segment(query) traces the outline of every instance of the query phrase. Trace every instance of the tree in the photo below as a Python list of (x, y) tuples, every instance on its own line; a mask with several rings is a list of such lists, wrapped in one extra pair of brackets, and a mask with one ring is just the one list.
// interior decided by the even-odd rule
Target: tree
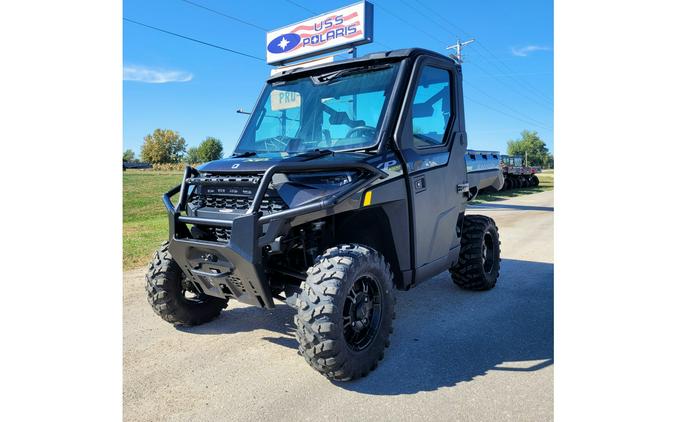
[(509, 140), (507, 143), (507, 150), (509, 155), (519, 155), (524, 157), (527, 153), (527, 164), (533, 166), (546, 166), (552, 163), (552, 158), (548, 152), (545, 142), (541, 139), (536, 131), (523, 130), (521, 133), (521, 138), (516, 140)]
[(185, 152), (186, 144), (185, 139), (178, 134), (180, 133), (167, 129), (156, 129), (153, 133), (144, 137), (144, 142), (141, 148), (141, 157), (143, 161), (151, 163), (176, 163), (180, 162)]
[(221, 141), (215, 138), (211, 137), (207, 137), (198, 147), (198, 157), (200, 158), (200, 162), (207, 162), (217, 160), (222, 158), (223, 148)]
[(199, 149), (196, 147), (192, 147), (187, 150), (187, 153), (185, 157), (185, 162), (189, 164), (191, 164), (200, 163), (201, 161), (199, 154)]
[(128, 149), (124, 151), (123, 156), (123, 162), (134, 162), (135, 160), (135, 155), (133, 151), (134, 150)]

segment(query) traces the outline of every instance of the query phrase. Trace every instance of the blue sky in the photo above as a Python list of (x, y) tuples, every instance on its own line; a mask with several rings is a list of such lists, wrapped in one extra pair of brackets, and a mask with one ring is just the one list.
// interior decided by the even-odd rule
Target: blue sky
[[(452, 2), (445, 0), (374, 0), (374, 43), (359, 47), (359, 54), (396, 48), (421, 47), (441, 52), (459, 36), (463, 39), (474, 37), (478, 40), (464, 51), (465, 109), (469, 148), (506, 151), (506, 140), (517, 138), (522, 129), (536, 130), (553, 152), (553, 2), (532, 0), (510, 2), (490, 0), (478, 2)], [(124, 21), (123, 147), (133, 149), (138, 156), (143, 137), (157, 128), (177, 129), (190, 146), (196, 146), (209, 135), (222, 140), (226, 154), (233, 150), (247, 117), (234, 112), (237, 108), (252, 109), (271, 67), (264, 62), (192, 42)], [(124, 0), (124, 17), (170, 31), (260, 57), (265, 53), (265, 29), (275, 29), (342, 6), (353, 4), (354, 0), (311, 2), (307, 0), (245, 1), (193, 0)], [(243, 23), (197, 7), (189, 2), (195, 3), (247, 22)]]

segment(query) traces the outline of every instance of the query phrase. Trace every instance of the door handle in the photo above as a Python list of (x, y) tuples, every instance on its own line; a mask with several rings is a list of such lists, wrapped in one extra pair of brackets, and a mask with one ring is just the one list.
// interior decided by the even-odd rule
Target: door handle
[(415, 192), (418, 193), (423, 191), (426, 190), (426, 182), (425, 177), (426, 176), (422, 175), (413, 179), (413, 183)]

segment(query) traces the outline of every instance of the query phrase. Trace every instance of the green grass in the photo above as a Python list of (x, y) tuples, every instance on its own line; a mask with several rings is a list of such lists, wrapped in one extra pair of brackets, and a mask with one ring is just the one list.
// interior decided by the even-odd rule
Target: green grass
[(161, 199), (162, 194), (181, 182), (182, 172), (178, 171), (168, 171), (164, 172), (136, 170), (127, 170), (123, 175), (123, 264), (125, 270), (147, 265), (154, 250), (164, 241), (168, 238), (168, 218)]
[[(168, 236), (168, 221), (166, 212), (161, 199), (162, 194), (181, 182), (182, 172), (178, 171), (155, 171), (129, 170), (123, 173), (123, 262), (125, 270), (147, 265), (154, 251)], [(552, 170), (547, 170), (537, 175), (541, 181), (539, 187), (492, 193), (482, 192), (474, 202), (478, 203), (502, 200), (509, 198), (553, 189), (554, 174)]]
[(492, 192), (484, 191), (479, 193), (477, 198), (470, 202), (475, 203), (480, 203), (498, 201), (519, 196), (528, 195), (530, 194), (552, 190), (554, 185), (554, 172), (551, 168), (550, 170), (543, 170), (542, 173), (538, 173), (537, 176), (539, 178), (540, 182), (539, 186), (535, 187), (518, 189), (514, 189), (502, 192)]

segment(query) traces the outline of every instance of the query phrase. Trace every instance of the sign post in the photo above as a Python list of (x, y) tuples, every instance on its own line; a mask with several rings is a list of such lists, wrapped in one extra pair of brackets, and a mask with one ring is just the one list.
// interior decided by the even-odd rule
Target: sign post
[(322, 14), (304, 21), (268, 32), (266, 39), (266, 53), (267, 63), (273, 65), (282, 65), (305, 58), (344, 49), (353, 48), (373, 41), (373, 5), (367, 1), (364, 1), (336, 10)]

